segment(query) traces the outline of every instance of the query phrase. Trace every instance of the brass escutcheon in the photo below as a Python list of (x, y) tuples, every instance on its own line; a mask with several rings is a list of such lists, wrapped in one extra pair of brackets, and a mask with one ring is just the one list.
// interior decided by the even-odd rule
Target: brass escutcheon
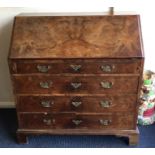
[(82, 65), (72, 65), (74, 64), (70, 65), (70, 66), (73, 70), (77, 72), (78, 71), (81, 69)]
[(45, 66), (47, 65), (37, 65), (37, 68), (39, 72), (43, 73), (47, 73), (51, 67), (50, 65)]
[(51, 81), (47, 81), (43, 82), (40, 82), (40, 87), (46, 89), (50, 88), (52, 86), (53, 82)]
[(102, 100), (101, 102), (100, 100), (100, 103), (103, 108), (109, 108), (110, 107), (112, 103), (110, 101), (106, 100)]
[(106, 120), (100, 119), (99, 121), (101, 125), (106, 126), (107, 126), (113, 121), (109, 120)]
[(111, 82), (106, 81), (102, 81), (101, 83), (101, 87), (107, 89), (108, 89), (112, 88), (113, 83)]
[(73, 101), (72, 100), (72, 105), (75, 107), (79, 107), (82, 103), (83, 102)]
[(80, 88), (82, 84), (79, 82), (72, 82), (71, 85), (74, 89), (76, 89)]
[(115, 67), (114, 65), (102, 65), (101, 68), (103, 72), (112, 72)]
[(53, 101), (41, 101), (41, 105), (46, 108), (51, 107), (51, 105), (55, 104), (54, 103)]
[(76, 125), (80, 125), (82, 122), (82, 120), (72, 120), (72, 122)]

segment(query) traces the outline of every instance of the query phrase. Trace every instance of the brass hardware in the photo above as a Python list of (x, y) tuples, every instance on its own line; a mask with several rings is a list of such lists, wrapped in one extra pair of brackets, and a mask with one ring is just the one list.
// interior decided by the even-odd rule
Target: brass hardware
[(101, 125), (107, 126), (113, 121), (110, 120), (106, 120), (100, 119), (99, 121)]
[(37, 67), (38, 71), (43, 73), (47, 73), (51, 67), (50, 65), (45, 66), (47, 65), (37, 65)]
[(101, 106), (104, 108), (109, 108), (112, 103), (111, 102), (106, 100), (101, 100), (103, 101), (100, 101)]
[(81, 105), (82, 103), (83, 102), (73, 101), (72, 100), (72, 105), (75, 107), (77, 107)]
[(103, 72), (112, 72), (112, 70), (116, 67), (114, 65), (110, 66), (112, 65), (102, 65), (101, 68)]
[(47, 89), (51, 87), (53, 83), (54, 82), (51, 81), (47, 82), (40, 82), (40, 87), (43, 88)]
[(70, 65), (70, 66), (73, 70), (77, 72), (78, 71), (80, 70), (82, 66), (80, 65)]
[(51, 107), (51, 105), (55, 104), (54, 103), (53, 101), (41, 101), (41, 105), (46, 108)]
[(79, 82), (74, 82), (76, 83), (72, 82), (71, 85), (74, 89), (76, 89), (80, 88), (82, 84)]
[(76, 125), (80, 125), (82, 122), (82, 120), (72, 120), (72, 122)]
[(43, 122), (47, 125), (51, 125), (52, 124), (52, 120), (50, 119), (43, 119)]
[(102, 88), (108, 89), (112, 88), (113, 83), (111, 82), (106, 81), (102, 81), (101, 84)]

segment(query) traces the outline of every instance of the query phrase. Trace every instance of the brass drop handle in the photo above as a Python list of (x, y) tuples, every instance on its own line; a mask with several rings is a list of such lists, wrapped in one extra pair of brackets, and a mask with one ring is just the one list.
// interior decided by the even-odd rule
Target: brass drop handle
[(40, 82), (40, 87), (46, 89), (50, 88), (52, 86), (53, 82), (51, 81), (47, 81), (43, 82)]
[(72, 120), (72, 122), (77, 126), (79, 125), (84, 121), (80, 120)]
[(100, 119), (99, 121), (101, 125), (106, 126), (111, 125), (109, 124), (113, 121), (109, 120)]
[(55, 119), (45, 118), (43, 119), (43, 123), (45, 123), (47, 125), (53, 125), (51, 124), (55, 123)]
[(70, 85), (73, 87), (71, 88), (77, 89), (81, 87), (82, 83), (80, 82), (72, 82)]
[(103, 72), (112, 72), (115, 67), (114, 65), (102, 65), (101, 68)]
[(76, 72), (80, 70), (82, 66), (83, 65), (75, 65), (71, 64), (70, 66), (73, 70), (74, 71)]
[(42, 108), (43, 107), (48, 108), (52, 106), (54, 103), (53, 101), (41, 101)]
[(107, 100), (104, 100), (100, 101), (100, 104), (102, 108), (109, 108), (112, 104), (112, 102)]
[(37, 65), (37, 68), (39, 72), (43, 73), (47, 73), (51, 67), (50, 65)]
[(103, 81), (100, 83), (102, 88), (108, 89), (112, 88), (113, 84), (112, 82), (104, 81)]
[(79, 107), (82, 103), (83, 102), (73, 101), (72, 100), (72, 105), (75, 107)]

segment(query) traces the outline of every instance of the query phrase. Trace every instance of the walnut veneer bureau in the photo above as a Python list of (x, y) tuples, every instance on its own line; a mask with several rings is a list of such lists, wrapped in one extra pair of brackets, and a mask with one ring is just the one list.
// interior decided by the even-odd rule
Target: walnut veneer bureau
[(25, 14), (15, 17), (13, 29), (11, 46), (9, 56), (9, 64), (16, 104), (19, 127), (17, 131), (17, 138), (20, 143), (26, 143), (28, 135), (33, 134), (37, 135), (44, 134), (94, 135), (109, 135), (124, 136), (129, 138), (129, 144), (134, 144), (138, 143), (137, 114), (144, 59), (139, 15), (112, 15), (56, 16), (44, 16), (33, 15), (29, 16)]

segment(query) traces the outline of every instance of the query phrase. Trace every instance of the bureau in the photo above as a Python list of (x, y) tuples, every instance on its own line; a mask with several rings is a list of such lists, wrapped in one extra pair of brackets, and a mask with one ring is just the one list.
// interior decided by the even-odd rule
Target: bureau
[(70, 15), (63, 16), (28, 14), (22, 14), (15, 17), (14, 21), (10, 51), (8, 59), (11, 77), (15, 99), (17, 112), (18, 122), (17, 138), (20, 143), (26, 143), (28, 135), (35, 135), (46, 134), (57, 135), (115, 135), (119, 137), (129, 137), (129, 144), (137, 144), (138, 140), (137, 115), (142, 78), (144, 59), (140, 21), (139, 15)]

